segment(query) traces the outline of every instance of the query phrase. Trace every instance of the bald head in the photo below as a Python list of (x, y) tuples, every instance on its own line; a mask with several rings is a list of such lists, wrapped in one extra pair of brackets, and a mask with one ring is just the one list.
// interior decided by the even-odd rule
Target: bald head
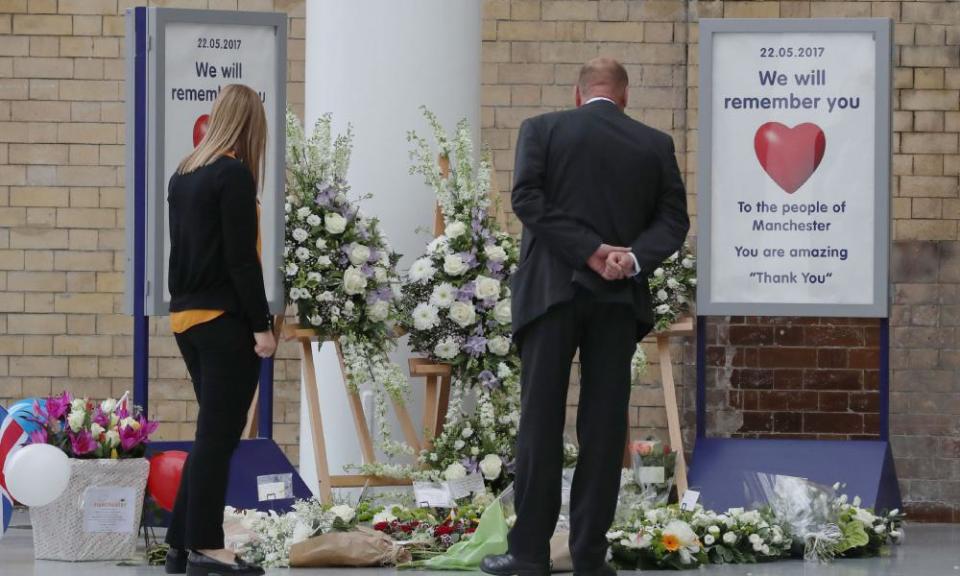
[(606, 97), (615, 101), (625, 108), (628, 82), (628, 76), (624, 67), (614, 59), (606, 57), (599, 57), (586, 62), (580, 71), (577, 88), (578, 95), (583, 102), (595, 97)]

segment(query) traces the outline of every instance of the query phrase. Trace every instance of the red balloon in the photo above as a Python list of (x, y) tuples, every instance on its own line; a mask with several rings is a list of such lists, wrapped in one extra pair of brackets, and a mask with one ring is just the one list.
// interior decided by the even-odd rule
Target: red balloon
[(209, 114), (203, 114), (196, 119), (193, 129), (193, 144), (195, 148), (207, 133), (209, 122)]
[(167, 451), (155, 454), (150, 460), (150, 469), (147, 486), (150, 494), (160, 507), (168, 511), (172, 511), (175, 503), (181, 480), (182, 472), (189, 453), (181, 451)]

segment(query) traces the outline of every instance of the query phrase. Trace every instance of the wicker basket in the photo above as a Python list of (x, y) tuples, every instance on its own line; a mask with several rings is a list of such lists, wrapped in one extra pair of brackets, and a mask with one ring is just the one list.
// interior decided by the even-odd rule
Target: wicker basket
[[(135, 556), (146, 483), (149, 473), (149, 463), (145, 458), (116, 460), (106, 459), (83, 460), (71, 459), (72, 475), (67, 489), (57, 500), (45, 506), (30, 508), (30, 516), (33, 529), (35, 558), (46, 560), (82, 561), (105, 560), (126, 560)], [(131, 488), (133, 492), (133, 521), (128, 530), (121, 532), (85, 532), (84, 519), (84, 499), (89, 488), (108, 488)]]

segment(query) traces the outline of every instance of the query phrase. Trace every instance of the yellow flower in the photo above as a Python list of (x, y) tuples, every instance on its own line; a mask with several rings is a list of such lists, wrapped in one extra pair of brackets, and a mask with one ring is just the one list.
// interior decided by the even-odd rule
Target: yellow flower
[(111, 451), (110, 458), (113, 459), (117, 459), (119, 458), (117, 449), (115, 448), (114, 447)]

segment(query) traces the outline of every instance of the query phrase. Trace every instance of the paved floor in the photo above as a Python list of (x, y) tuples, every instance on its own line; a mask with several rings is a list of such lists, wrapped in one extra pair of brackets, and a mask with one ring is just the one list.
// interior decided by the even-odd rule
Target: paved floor
[[(829, 566), (808, 565), (800, 561), (787, 561), (767, 564), (732, 566), (710, 566), (695, 573), (715, 576), (960, 576), (960, 525), (909, 525), (906, 531), (906, 543), (893, 549), (892, 557), (856, 560), (840, 560)], [(0, 542), (0, 576), (36, 575), (41, 576), (128, 576), (143, 575), (158, 576), (163, 574), (162, 568), (145, 566), (119, 566), (115, 563), (66, 563), (33, 560), (32, 540), (31, 533), (23, 517), (18, 515), (10, 529)], [(295, 569), (291, 570), (272, 570), (267, 573), (273, 576), (292, 574), (297, 576), (347, 574), (351, 576), (384, 576), (397, 572), (391, 569)], [(453, 573), (400, 571), (400, 576), (459, 574)], [(643, 574), (677, 574), (677, 572), (648, 572)]]

